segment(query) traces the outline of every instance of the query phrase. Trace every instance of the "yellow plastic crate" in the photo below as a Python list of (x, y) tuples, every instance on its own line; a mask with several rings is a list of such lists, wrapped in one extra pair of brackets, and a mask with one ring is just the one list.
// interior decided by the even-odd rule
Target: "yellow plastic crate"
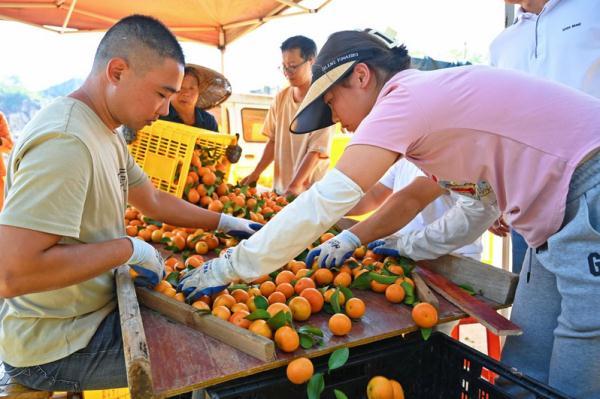
[(88, 391), (84, 391), (83, 395), (83, 399), (130, 399), (129, 389), (125, 388), (121, 388), (119, 389), (96, 390)]
[(129, 145), (129, 150), (136, 162), (145, 172), (155, 186), (160, 190), (174, 195), (181, 198), (185, 187), (185, 178), (182, 179), (178, 176), (187, 176), (196, 142), (210, 154), (210, 159), (217, 162), (225, 153), (227, 147), (234, 138), (234, 136), (216, 133), (182, 124), (159, 120), (137, 132), (136, 140)]

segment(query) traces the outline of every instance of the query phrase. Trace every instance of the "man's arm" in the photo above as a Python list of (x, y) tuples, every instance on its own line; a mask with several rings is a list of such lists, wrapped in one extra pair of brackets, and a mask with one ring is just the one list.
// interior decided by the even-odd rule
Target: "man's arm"
[(447, 254), (473, 242), (483, 234), (486, 230), (501, 214), (496, 206), (459, 195), (456, 204), (441, 217), (421, 230), (398, 236), (396, 246), (400, 254), (415, 260), (432, 259)]
[(424, 177), (417, 177), (407, 186), (403, 189), (395, 193), (381, 206), (377, 212), (367, 219), (357, 224), (349, 230), (359, 238), (361, 243), (365, 244), (380, 238), (385, 237), (394, 233), (403, 227), (409, 222), (431, 202), (447, 192), (431, 179)]
[(347, 213), (347, 216), (356, 216), (363, 215), (376, 209), (383, 204), (388, 197), (392, 194), (392, 190), (388, 187), (381, 183), (378, 183), (370, 189), (356, 206)]
[(306, 153), (299, 167), (286, 190), (286, 194), (292, 194), (296, 196), (298, 195), (307, 189), (306, 184), (309, 177), (314, 170), (318, 163), (320, 159), (320, 153), (315, 151)]
[(156, 189), (148, 179), (141, 184), (130, 188), (128, 196), (128, 202), (135, 207), (145, 215), (154, 219), (176, 226), (195, 227), (213, 230), (217, 228), (221, 214), (210, 211), (176, 197), (170, 194), (162, 192)]
[(131, 242), (125, 238), (90, 244), (59, 245), (60, 236), (41, 232), (29, 229), (4, 225), (0, 225), (0, 252), (2, 259), (0, 266), (0, 297), (7, 298), (32, 293), (62, 288), (88, 280), (125, 263), (131, 257), (133, 250)]
[(263, 153), (259, 162), (252, 173), (241, 181), (242, 184), (249, 184), (257, 181), (264, 170), (273, 162), (274, 158), (274, 148), (275, 148), (273, 139), (269, 139), (269, 140), (265, 146)]

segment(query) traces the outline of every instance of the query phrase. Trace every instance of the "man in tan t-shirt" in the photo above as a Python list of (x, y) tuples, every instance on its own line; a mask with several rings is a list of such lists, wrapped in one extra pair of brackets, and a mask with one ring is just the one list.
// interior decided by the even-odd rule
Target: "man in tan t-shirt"
[(137, 15), (122, 19), (107, 32), (99, 44), (91, 72), (81, 87), (67, 97), (59, 98), (36, 114), (23, 131), (13, 150), (8, 164), (5, 208), (0, 214), (0, 353), (6, 371), (15, 381), (32, 388), (51, 391), (76, 391), (127, 386), (120, 321), (116, 306), (113, 269), (127, 263), (139, 273), (135, 284), (155, 285), (164, 275), (164, 263), (155, 248), (141, 240), (125, 236), (124, 213), (128, 202), (147, 215), (170, 224), (252, 234), (254, 230), (248, 221), (214, 213), (155, 189), (128, 152), (124, 139), (115, 129), (124, 124), (138, 130), (167, 113), (171, 96), (181, 87), (185, 62), (181, 48), (176, 39), (166, 27), (153, 18)]
[(281, 44), (282, 58), (282, 70), (291, 85), (278, 93), (267, 115), (264, 125), (263, 134), (269, 137), (262, 156), (254, 171), (241, 182), (245, 184), (257, 181), (262, 173), (270, 163), (274, 161), (274, 189), (277, 193), (298, 195), (323, 177), (329, 165), (329, 155), (334, 128), (332, 127), (315, 131), (305, 135), (294, 135), (289, 129), (290, 124), (311, 83), (312, 75), (311, 69), (316, 55), (316, 45), (312, 40), (303, 36), (295, 36), (287, 39)]

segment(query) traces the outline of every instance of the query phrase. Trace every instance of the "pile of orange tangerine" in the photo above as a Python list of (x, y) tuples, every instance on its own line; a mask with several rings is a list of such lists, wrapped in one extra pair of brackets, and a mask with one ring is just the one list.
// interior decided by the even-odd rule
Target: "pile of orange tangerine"
[[(318, 268), (316, 263), (309, 268), (303, 261), (293, 260), (277, 272), (260, 277), (249, 284), (233, 284), (227, 289), (211, 297), (205, 295), (190, 305), (260, 335), (274, 340), (279, 349), (285, 352), (294, 352), (301, 344), (303, 332), (296, 329), (293, 322), (308, 322), (311, 316), (324, 309), (333, 314), (329, 319), (328, 326), (333, 335), (344, 336), (351, 332), (353, 320), (361, 319), (366, 310), (365, 302), (354, 296), (350, 288), (367, 288), (375, 292), (383, 293), (388, 302), (414, 304), (413, 281), (408, 275), (410, 267), (401, 265), (398, 259), (391, 257), (384, 258), (361, 246), (339, 269)], [(175, 257), (168, 258), (165, 263), (167, 275), (155, 288), (155, 290), (184, 303), (183, 294), (176, 291), (177, 283), (182, 272), (199, 266), (205, 261), (202, 256), (195, 254), (186, 258), (184, 262)], [(412, 308), (412, 315), (416, 325), (422, 328), (431, 328), (438, 320), (437, 310), (429, 303), (419, 303)], [(322, 243), (331, 238), (333, 234), (326, 233), (321, 238)]]

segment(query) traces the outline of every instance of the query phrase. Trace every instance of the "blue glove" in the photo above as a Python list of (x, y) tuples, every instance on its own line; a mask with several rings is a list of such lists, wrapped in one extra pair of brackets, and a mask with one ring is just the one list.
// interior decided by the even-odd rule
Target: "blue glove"
[(384, 256), (391, 256), (396, 257), (401, 256), (397, 249), (397, 237), (390, 236), (385, 239), (376, 240), (368, 244), (368, 249), (370, 249), (376, 254)]
[(155, 286), (164, 278), (165, 274), (164, 262), (158, 250), (151, 245), (137, 238), (127, 237), (133, 245), (133, 252), (130, 258), (126, 263), (139, 274), (134, 280), (134, 285), (141, 286), (152, 288)]
[(318, 255), (319, 259), (319, 266), (328, 268), (341, 266), (354, 252), (361, 244), (358, 237), (348, 230), (341, 231), (341, 233), (317, 247), (311, 250), (306, 257), (306, 266), (311, 269), (314, 260)]
[(262, 227), (264, 225), (245, 219), (236, 217), (223, 213), (221, 215), (217, 229), (218, 230), (240, 239), (246, 239), (248, 238)]
[(188, 272), (180, 281), (178, 285), (178, 291), (181, 291), (189, 302), (192, 303), (204, 295), (213, 295), (227, 288), (230, 282), (225, 278), (226, 270), (230, 265), (229, 261), (227, 256), (206, 261), (202, 266)]

